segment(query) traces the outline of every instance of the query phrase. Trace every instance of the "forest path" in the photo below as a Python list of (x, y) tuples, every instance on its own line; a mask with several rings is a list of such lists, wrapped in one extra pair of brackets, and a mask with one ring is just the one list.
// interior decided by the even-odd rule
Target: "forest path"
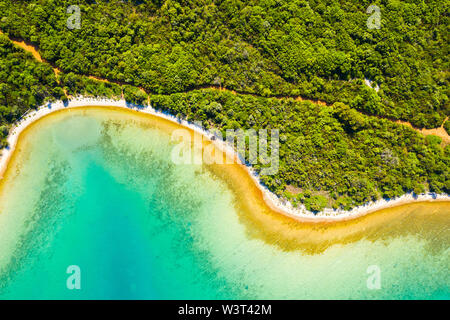
[[(443, 147), (450, 144), (450, 136), (444, 128), (445, 123), (449, 117), (447, 117), (439, 127), (431, 129), (421, 128), (414, 127), (410, 122), (399, 120), (386, 119), (390, 121), (407, 126), (420, 133), (426, 136), (429, 135), (434, 135), (441, 138)], [(12, 38), (8, 37), (10, 41), (24, 50), (31, 53), (36, 60), (42, 63), (45, 63), (51, 66), (57, 79), (62, 71), (50, 62), (43, 59), (39, 52), (39, 48), (35, 45), (22, 39)], [(186, 93), (190, 91), (201, 89), (211, 89), (229, 92), (233, 94), (251, 95), (257, 97), (264, 97), (257, 94), (232, 90), (216, 85), (204, 85), (195, 87), (181, 93)], [(324, 101), (307, 99), (300, 96), (272, 96), (263, 98), (287, 99), (291, 98), (297, 101), (305, 101), (324, 106), (332, 106)], [(121, 81), (105, 79), (97, 76), (89, 75), (81, 75), (97, 81), (121, 85), (131, 85)], [(148, 103), (150, 103), (150, 94), (145, 89), (138, 87), (140, 90), (148, 95)], [(1, 29), (0, 34), (4, 34)], [(122, 99), (123, 97), (123, 88), (122, 90)]]
[(412, 128), (426, 136), (427, 135), (433, 135), (437, 136), (441, 138), (444, 145), (446, 145), (450, 144), (450, 137), (444, 127), (445, 122), (448, 121), (449, 117), (446, 117), (446, 118), (443, 122), (440, 127), (431, 129), (425, 129), (427, 128), (419, 129), (414, 127), (408, 122), (399, 120), (395, 122), (401, 124), (402, 124)]

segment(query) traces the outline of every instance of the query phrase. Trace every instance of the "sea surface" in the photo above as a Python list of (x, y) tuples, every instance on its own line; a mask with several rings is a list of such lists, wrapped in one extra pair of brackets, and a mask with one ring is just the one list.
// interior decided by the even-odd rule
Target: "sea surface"
[[(58, 112), (36, 122), (23, 134), (5, 177), (0, 183), (0, 299), (419, 299), (446, 299), (450, 298), (449, 255), (450, 208), (448, 203), (427, 203), (405, 206), (383, 214), (405, 218), (405, 228), (415, 229), (398, 231), (403, 224), (386, 221), (370, 228), (371, 236), (364, 236), (365, 222), (346, 227), (346, 234), (358, 231), (363, 235), (345, 241), (335, 235), (336, 241), (327, 241), (321, 250), (308, 250), (307, 242), (297, 246), (283, 237), (289, 232), (279, 228), (277, 239), (265, 237), (270, 231), (246, 218), (240, 203), (253, 194), (233, 190), (228, 182), (204, 165), (172, 163), (171, 154), (176, 142), (171, 140), (171, 132), (177, 126), (156, 118), (114, 109), (82, 108)], [(71, 265), (79, 269), (79, 289), (71, 289), (67, 279), (75, 274), (66, 272)], [(302, 227), (302, 236), (307, 237), (318, 230), (313, 225)], [(286, 228), (296, 228), (297, 221), (279, 224)], [(395, 223), (397, 232), (389, 230)]]

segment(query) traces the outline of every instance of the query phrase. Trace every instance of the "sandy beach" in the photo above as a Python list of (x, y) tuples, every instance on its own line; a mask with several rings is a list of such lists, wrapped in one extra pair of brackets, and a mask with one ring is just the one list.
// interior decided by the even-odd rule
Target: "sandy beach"
[[(0, 177), (3, 177), (11, 157), (18, 142), (19, 136), (30, 124), (47, 115), (57, 111), (80, 107), (108, 107), (121, 108), (159, 117), (203, 135), (204, 139), (212, 143), (222, 152), (235, 156), (237, 156), (232, 146), (218, 139), (212, 141), (210, 138), (213, 134), (187, 121), (178, 119), (168, 114), (157, 111), (151, 107), (135, 106), (131, 107), (123, 100), (98, 99), (81, 97), (71, 100), (66, 106), (60, 101), (44, 105), (33, 111), (25, 115), (11, 130), (7, 140), (9, 144), (9, 148), (1, 150), (0, 161)], [(280, 199), (261, 184), (257, 175), (253, 169), (241, 164), (239, 166), (241, 170), (245, 170), (257, 188), (261, 191), (265, 204), (272, 210), (300, 221), (307, 222), (321, 222), (347, 220), (363, 216), (369, 213), (410, 203), (423, 202), (450, 201), (450, 197), (446, 194), (434, 194), (430, 193), (418, 195), (414, 197), (412, 194), (406, 194), (400, 197), (394, 199), (388, 200), (383, 199), (360, 206), (348, 211), (342, 210), (326, 209), (316, 214), (307, 210), (303, 205), (295, 207), (290, 203)]]

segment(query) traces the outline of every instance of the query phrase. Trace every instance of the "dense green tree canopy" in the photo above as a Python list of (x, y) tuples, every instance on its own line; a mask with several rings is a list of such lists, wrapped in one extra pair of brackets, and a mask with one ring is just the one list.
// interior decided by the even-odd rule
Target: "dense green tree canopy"
[[(438, 127), (449, 113), (448, 92), (448, 67), (449, 1), (422, 1), (299, 0), (151, 1), (96, 1), (42, 0), (38, 1), (2, 0), (0, 4), (0, 28), (12, 36), (28, 40), (39, 46), (44, 58), (67, 72), (94, 75), (135, 85), (156, 93), (182, 92), (190, 88), (217, 84), (242, 92), (257, 93), (264, 96), (279, 95), (300, 95), (307, 98), (324, 100), (329, 103), (342, 102), (366, 113), (410, 121), (417, 127)], [(81, 29), (67, 29), (67, 7), (75, 3), (81, 7)], [(365, 10), (372, 4), (378, 5), (381, 11), (381, 29), (368, 29), (366, 23), (370, 15)], [(364, 79), (371, 80), (373, 85), (380, 87), (378, 93), (364, 84)]]

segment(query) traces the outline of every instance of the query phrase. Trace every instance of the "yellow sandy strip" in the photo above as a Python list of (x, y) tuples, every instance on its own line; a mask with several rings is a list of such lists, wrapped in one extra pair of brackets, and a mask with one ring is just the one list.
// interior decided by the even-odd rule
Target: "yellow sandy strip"
[[(279, 247), (284, 250), (301, 250), (312, 254), (321, 252), (333, 244), (344, 244), (364, 239), (371, 241), (401, 236), (414, 235), (426, 240), (431, 251), (445, 249), (450, 241), (450, 233), (445, 231), (450, 227), (450, 202), (443, 200), (439, 202), (435, 201), (429, 202), (423, 201), (410, 204), (399, 202), (388, 203), (385, 208), (368, 215), (364, 214), (343, 217), (342, 219), (310, 218), (296, 216), (282, 210), (268, 200), (265, 193), (248, 172), (247, 168), (240, 164), (232, 164), (220, 165), (214, 164), (204, 166), (221, 179), (226, 182), (235, 197), (235, 206), (239, 215), (240, 222), (246, 226), (247, 234), (250, 238), (257, 239)], [(52, 117), (58, 115), (65, 116), (69, 111), (79, 113), (100, 112), (121, 113), (122, 117), (133, 117), (138, 120), (151, 122), (169, 134), (174, 130), (182, 128), (190, 130), (191, 134), (195, 134), (193, 130), (160, 115), (127, 109), (118, 104), (114, 107), (108, 106), (84, 106), (80, 103), (78, 107), (74, 106), (66, 111), (62, 107), (51, 112), (47, 112), (37, 119), (49, 117), (48, 113), (53, 113)], [(37, 121), (31, 121), (22, 129), (23, 134), (17, 139), (16, 146), (18, 152), (12, 152), (12, 156), (6, 170), (4, 182), (8, 174), (9, 169), (14, 167), (20, 153), (21, 140), (26, 138), (28, 132), (32, 132), (33, 124)], [(214, 142), (205, 140), (203, 144), (204, 148)]]

